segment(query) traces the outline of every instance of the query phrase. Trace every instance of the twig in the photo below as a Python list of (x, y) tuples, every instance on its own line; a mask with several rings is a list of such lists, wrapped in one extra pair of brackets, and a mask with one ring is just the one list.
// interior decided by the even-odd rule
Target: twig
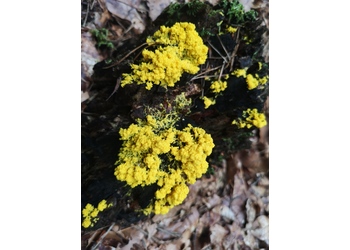
[[(146, 49), (155, 45), (161, 44), (159, 43), (154, 43), (152, 44), (151, 44), (145, 47), (144, 49)], [(141, 53), (140, 51), (135, 57), (134, 61), (135, 60), (139, 57), (139, 56)]]
[(228, 63), (227, 60), (215, 47), (208, 41), (209, 45), (220, 55), (225, 62), (226, 63)]
[(99, 240), (99, 242), (91, 249), (93, 250), (97, 249), (97, 248), (102, 242), (105, 237), (109, 231), (112, 231), (110, 230), (114, 227), (115, 223), (112, 223), (112, 224), (109, 228), (102, 236)]
[(93, 0), (91, 7), (91, 11), (93, 9), (95, 2), (95, 0)]
[(132, 24), (125, 30), (127, 31), (124, 31), (123, 35), (127, 34), (132, 28), (133, 28), (134, 24)]
[(108, 97), (106, 101), (108, 101), (113, 94), (117, 91), (120, 85), (121, 79), (122, 78), (118, 78), (114, 89), (110, 96)]
[(125, 56), (120, 60), (114, 64), (111, 65), (104, 68), (102, 69), (107, 69), (118, 65), (119, 64), (133, 53), (140, 48), (145, 45), (147, 45), (147, 43), (144, 43), (142, 44), (136, 48), (134, 49)]
[(171, 236), (175, 238), (177, 238), (181, 237), (182, 234), (181, 233), (168, 230), (160, 226), (157, 226), (157, 230), (158, 230)]
[(80, 113), (84, 115), (85, 115), (98, 117), (100, 115), (96, 113), (82, 112)]
[(87, 3), (88, 5), (87, 6), (87, 10), (84, 21), (83, 26), (85, 26), (87, 21), (87, 19), (89, 12), (89, 2)]
[[(201, 83), (201, 98), (205, 97), (204, 96), (204, 93), (205, 81), (202, 80)], [(209, 64), (208, 60), (206, 63), (206, 68), (208, 68)], [(198, 79), (207, 77), (205, 76), (201, 77), (196, 78)]]
[(219, 67), (216, 67), (206, 71), (199, 74), (198, 74), (189, 80), (190, 81), (192, 81), (199, 78), (199, 76), (200, 76), (207, 73), (218, 69), (222, 67), (221, 66), (217, 66)]
[(221, 38), (219, 38), (221, 37), (217, 35), (218, 38), (220, 43), (226, 54), (229, 59), (230, 59), (230, 56), (223, 43), (222, 42)]
[[(123, 24), (119, 21), (119, 18), (115, 18), (115, 19), (119, 26), (121, 26), (123, 30), (127, 30), (126, 29)], [(126, 33), (122, 34), (125, 35), (125, 34)]]
[(209, 60), (214, 60), (223, 59), (221, 57), (208, 57)]
[(159, 245), (161, 245), (165, 244), (165, 241), (158, 238), (159, 237), (153, 236), (150, 238), (156, 243)]
[(223, 63), (222, 65), (218, 79), (220, 82), (220, 78), (221, 79), (224, 68), (225, 65)]
[(239, 36), (240, 29), (238, 26), (236, 41), (236, 45), (233, 52), (232, 52), (230, 60), (230, 73), (233, 69), (233, 65), (235, 58), (235, 56), (238, 50), (239, 44), (238, 42), (239, 38), (238, 40)]
[(147, 238), (149, 234), (147, 233), (149, 232), (147, 232), (140, 227), (136, 225), (132, 225), (132, 227), (140, 231), (141, 231)]

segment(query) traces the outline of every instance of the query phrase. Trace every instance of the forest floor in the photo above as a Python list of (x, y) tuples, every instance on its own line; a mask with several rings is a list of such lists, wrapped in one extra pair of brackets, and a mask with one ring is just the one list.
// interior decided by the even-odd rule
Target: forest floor
[[(208, 160), (213, 173), (204, 175), (193, 184), (189, 186), (190, 192), (183, 203), (173, 208), (166, 215), (155, 215), (141, 216), (134, 212), (139, 206), (125, 198), (126, 192), (121, 184), (114, 184), (115, 176), (113, 175), (114, 163), (118, 155), (118, 148), (112, 145), (117, 144), (119, 128), (126, 127), (134, 118), (129, 116), (130, 110), (117, 112), (112, 104), (122, 100), (122, 93), (118, 81), (111, 83), (108, 77), (94, 83), (93, 77), (95, 64), (111, 57), (109, 46), (117, 47), (134, 40), (138, 40), (143, 33), (171, 2), (170, 0), (81, 0), (81, 38), (82, 80), (81, 84), (82, 112), (82, 208), (88, 203), (96, 203), (104, 197), (110, 197), (111, 200), (120, 198), (116, 215), (111, 212), (100, 220), (93, 228), (87, 229), (82, 227), (81, 236), (82, 249), (241, 249), (269, 249), (269, 126), (252, 130), (249, 137), (249, 147), (234, 150), (217, 152)], [(268, 29), (268, 1), (253, 2), (241, 1), (246, 10), (254, 9), (262, 12)], [(99, 50), (98, 43), (90, 31), (99, 28), (105, 28), (108, 32), (108, 40), (111, 44), (105, 43)], [(263, 110), (268, 122), (269, 108), (268, 95), (263, 104)], [(268, 37), (265, 41), (263, 56), (268, 64)], [(133, 116), (138, 118), (136, 110), (136, 103), (133, 107)], [(216, 5), (218, 1), (210, 0), (211, 4)], [(127, 95), (125, 99), (132, 98)], [(214, 119), (210, 123), (216, 123)]]

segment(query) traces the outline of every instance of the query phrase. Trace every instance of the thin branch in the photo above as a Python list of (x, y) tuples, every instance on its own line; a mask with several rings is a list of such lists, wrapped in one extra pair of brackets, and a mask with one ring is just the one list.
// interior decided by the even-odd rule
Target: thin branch
[(215, 47), (208, 41), (209, 45), (220, 55), (225, 62), (226, 63), (228, 63), (227, 60)]
[(133, 53), (143, 46), (148, 44), (146, 43), (144, 43), (134, 49), (125, 56), (120, 60), (114, 64), (111, 65), (104, 68), (105, 69), (107, 69), (118, 65)]
[(123, 35), (126, 35), (134, 26), (134, 24), (132, 24), (126, 29), (127, 30), (123, 32)]
[(107, 99), (106, 101), (108, 101), (113, 94), (117, 91), (120, 85), (121, 79), (122, 78), (118, 78), (114, 89), (112, 93)]
[(221, 79), (224, 68), (225, 65), (223, 64), (221, 68), (218, 80), (220, 81), (220, 79)]
[(87, 10), (84, 21), (83, 26), (84, 27), (86, 25), (87, 19), (89, 12), (89, 2), (87, 3), (88, 5), (87, 6)]
[(93, 0), (93, 1), (90, 8), (92, 10), (94, 6), (95, 2), (95, 0)]
[(216, 67), (206, 71), (199, 74), (198, 74), (189, 80), (190, 81), (192, 81), (199, 78), (199, 76), (203, 75), (207, 73), (218, 69), (222, 67), (221, 66), (217, 66), (219, 67)]
[(175, 238), (177, 238), (181, 237), (181, 233), (169, 230), (166, 229), (160, 226), (157, 226), (157, 230), (169, 235)]
[(236, 45), (233, 52), (232, 52), (230, 60), (230, 73), (233, 69), (233, 66), (236, 54), (238, 50), (239, 46), (239, 41), (238, 43), (240, 32), (240, 28), (238, 27), (236, 39)]
[(221, 37), (217, 35), (218, 38), (220, 43), (226, 54), (229, 59), (230, 59), (230, 56), (223, 43), (222, 42), (221, 38), (219, 38)]
[(112, 223), (112, 224), (109, 228), (103, 235), (100, 239), (99, 242), (91, 249), (93, 250), (97, 249), (97, 248), (102, 242), (105, 237), (109, 232), (114, 227), (115, 223)]

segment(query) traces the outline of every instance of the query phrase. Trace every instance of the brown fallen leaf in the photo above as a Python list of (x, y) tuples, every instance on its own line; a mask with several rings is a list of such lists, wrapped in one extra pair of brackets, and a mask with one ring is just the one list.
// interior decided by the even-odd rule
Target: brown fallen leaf
[(254, 176), (257, 173), (262, 172), (266, 172), (266, 168), (264, 164), (263, 166), (262, 160), (260, 155), (260, 151), (255, 148), (250, 148), (252, 149), (247, 149), (239, 151), (238, 156), (242, 163), (243, 167), (247, 170), (250, 176)]
[(252, 230), (251, 231), (252, 235), (265, 242), (268, 244), (269, 244), (269, 219), (267, 216), (263, 215), (257, 217), (253, 224)]
[(169, 224), (170, 223), (177, 218), (177, 215), (178, 211), (182, 208), (179, 206), (177, 206), (173, 208), (169, 210), (170, 211), (166, 214), (158, 214), (154, 216), (153, 216), (152, 220), (153, 222), (161, 224), (163, 226), (167, 227)]
[(192, 206), (194, 204), (196, 204), (196, 201), (202, 197), (197, 196), (199, 195), (197, 194), (201, 191), (202, 185), (202, 180), (196, 180), (198, 181), (194, 184), (189, 186), (189, 193), (188, 195), (180, 207), (182, 208), (180, 209), (189, 210)]
[(142, 2), (141, 4), (141, 0), (99, 0), (100, 5), (102, 9), (106, 9), (113, 15), (121, 19), (129, 21), (131, 23), (131, 27), (135, 30), (136, 34), (141, 34), (145, 29), (145, 21), (143, 20), (138, 12), (138, 10), (142, 12), (146, 12), (146, 8)]
[(264, 175), (260, 177), (258, 181), (258, 185), (260, 186), (267, 187), (268, 189), (269, 183), (269, 179), (267, 178), (268, 177)]
[(121, 235), (113, 231), (109, 231), (104, 237), (101, 243), (101, 245), (105, 247), (109, 246), (114, 247), (122, 247), (128, 244), (129, 240)]
[(171, 1), (172, 0), (149, 0), (147, 1), (147, 5), (149, 8), (149, 12), (148, 14), (152, 21), (155, 21), (157, 17), (161, 14), (164, 9), (170, 5)]
[(226, 220), (230, 221), (234, 221), (236, 218), (234, 212), (228, 207), (224, 205), (216, 205), (212, 210), (213, 213), (216, 213), (220, 215)]
[(158, 238), (157, 239), (165, 241), (172, 239), (183, 239), (184, 235), (183, 235), (188, 229), (191, 233), (195, 230), (198, 223), (199, 217), (199, 213), (196, 207), (192, 207), (188, 212), (179, 217), (173, 217), (171, 221), (170, 220), (167, 226), (166, 225), (165, 227), (163, 223), (159, 223), (159, 225), (157, 228), (158, 232), (154, 235)]
[(90, 96), (88, 92), (87, 91), (85, 92), (81, 91), (81, 102), (83, 102), (89, 99)]
[(251, 199), (248, 199), (246, 204), (246, 208), (247, 220), (246, 228), (249, 229), (252, 227), (252, 224), (256, 217), (256, 211), (254, 207), (254, 205)]
[(191, 243), (190, 238), (192, 234), (192, 231), (189, 229), (188, 229), (184, 231), (179, 239), (176, 239), (167, 244), (165, 244), (165, 249), (168, 250), (186, 249), (191, 249), (190, 247)]
[(229, 233), (224, 237), (222, 245), (224, 249), (233, 249), (237, 250), (240, 249), (244, 249), (240, 246), (244, 246), (244, 231), (243, 233), (241, 226), (236, 222), (234, 222), (231, 224), (226, 225), (230, 233)]
[(105, 231), (105, 228), (100, 228), (95, 231), (83, 234), (81, 238), (81, 243), (82, 249), (86, 249), (96, 244), (101, 236)]
[(208, 197), (204, 197), (202, 200), (202, 202), (206, 205), (208, 209), (210, 209), (222, 203), (222, 198), (220, 197), (216, 194), (212, 195), (214, 196)]
[(249, 229), (244, 237), (244, 243), (249, 247), (252, 249), (259, 249), (259, 243), (256, 237), (255, 238), (253, 234), (252, 234), (250, 230)]
[[(90, 235), (90, 237), (87, 242), (87, 244), (83, 243), (82, 244), (82, 249), (98, 248), (99, 249), (111, 249), (110, 247), (114, 248), (123, 246), (128, 243), (128, 239), (127, 239), (122, 235), (118, 233), (118, 231), (119, 227), (112, 224), (108, 229), (104, 228), (99, 229), (93, 232), (87, 234), (85, 235)], [(85, 236), (81, 237), (85, 239)]]
[[(256, 213), (256, 217), (262, 215), (264, 215), (268, 213), (269, 196), (269, 182), (268, 177), (262, 174), (263, 175), (259, 175), (250, 183), (249, 192), (249, 198), (247, 202), (246, 208), (248, 217), (248, 213), (250, 213), (253, 207)], [(248, 225), (247, 223), (246, 229), (250, 229), (251, 224), (251, 220), (250, 219)]]
[(235, 173), (233, 177), (231, 176), (227, 178), (229, 178), (229, 182), (233, 188), (232, 192), (230, 195), (232, 198), (229, 207), (235, 215), (235, 220), (242, 226), (245, 222), (245, 207), (246, 201), (248, 197), (247, 185), (243, 175), (242, 163), (237, 154), (233, 154), (227, 161), (227, 169), (234, 169), (233, 173)]
[(96, 63), (106, 58), (95, 48), (96, 42), (92, 35), (87, 28), (83, 28), (85, 29), (81, 29), (81, 102), (87, 101), (90, 97), (89, 90), (91, 86), (92, 80), (91, 82), (91, 77), (93, 73), (93, 68)]
[(215, 224), (210, 226), (210, 232), (211, 232), (210, 236), (210, 240), (211, 244), (216, 245), (214, 246), (219, 247), (215, 249), (220, 249), (222, 245), (223, 239), (228, 233), (229, 233), (227, 229), (226, 229), (222, 226), (218, 224)]
[(120, 248), (120, 250), (128, 250), (133, 248), (136, 249), (145, 249), (145, 238), (146, 236), (140, 228), (134, 227), (129, 227), (118, 232), (121, 234), (126, 238), (129, 240), (127, 244)]
[(218, 211), (208, 211), (202, 214), (199, 220), (196, 228), (194, 232), (194, 237), (192, 241), (192, 249), (201, 249), (207, 245), (210, 244), (210, 236), (211, 230), (210, 232), (210, 227), (216, 224), (219, 224), (222, 219), (220, 212), (220, 207)]
[(152, 224), (146, 227), (146, 230), (148, 234), (147, 239), (149, 242), (153, 236), (154, 236), (157, 231), (157, 224), (155, 223)]

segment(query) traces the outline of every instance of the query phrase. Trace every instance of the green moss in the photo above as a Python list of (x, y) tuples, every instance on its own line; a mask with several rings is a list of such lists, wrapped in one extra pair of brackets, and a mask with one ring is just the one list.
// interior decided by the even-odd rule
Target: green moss
[(108, 35), (108, 30), (104, 28), (100, 29), (96, 29), (90, 30), (90, 33), (93, 35), (97, 42), (97, 47), (100, 48), (104, 47), (104, 46), (111, 49), (114, 49), (114, 44), (109, 40)]
[(252, 10), (245, 12), (242, 4), (240, 4), (238, 0), (228, 1), (230, 0), (223, 0), (219, 5), (223, 7), (224, 13), (227, 18), (228, 16), (228, 21), (229, 23), (242, 24), (246, 22), (255, 20), (257, 16), (257, 15), (256, 11)]

